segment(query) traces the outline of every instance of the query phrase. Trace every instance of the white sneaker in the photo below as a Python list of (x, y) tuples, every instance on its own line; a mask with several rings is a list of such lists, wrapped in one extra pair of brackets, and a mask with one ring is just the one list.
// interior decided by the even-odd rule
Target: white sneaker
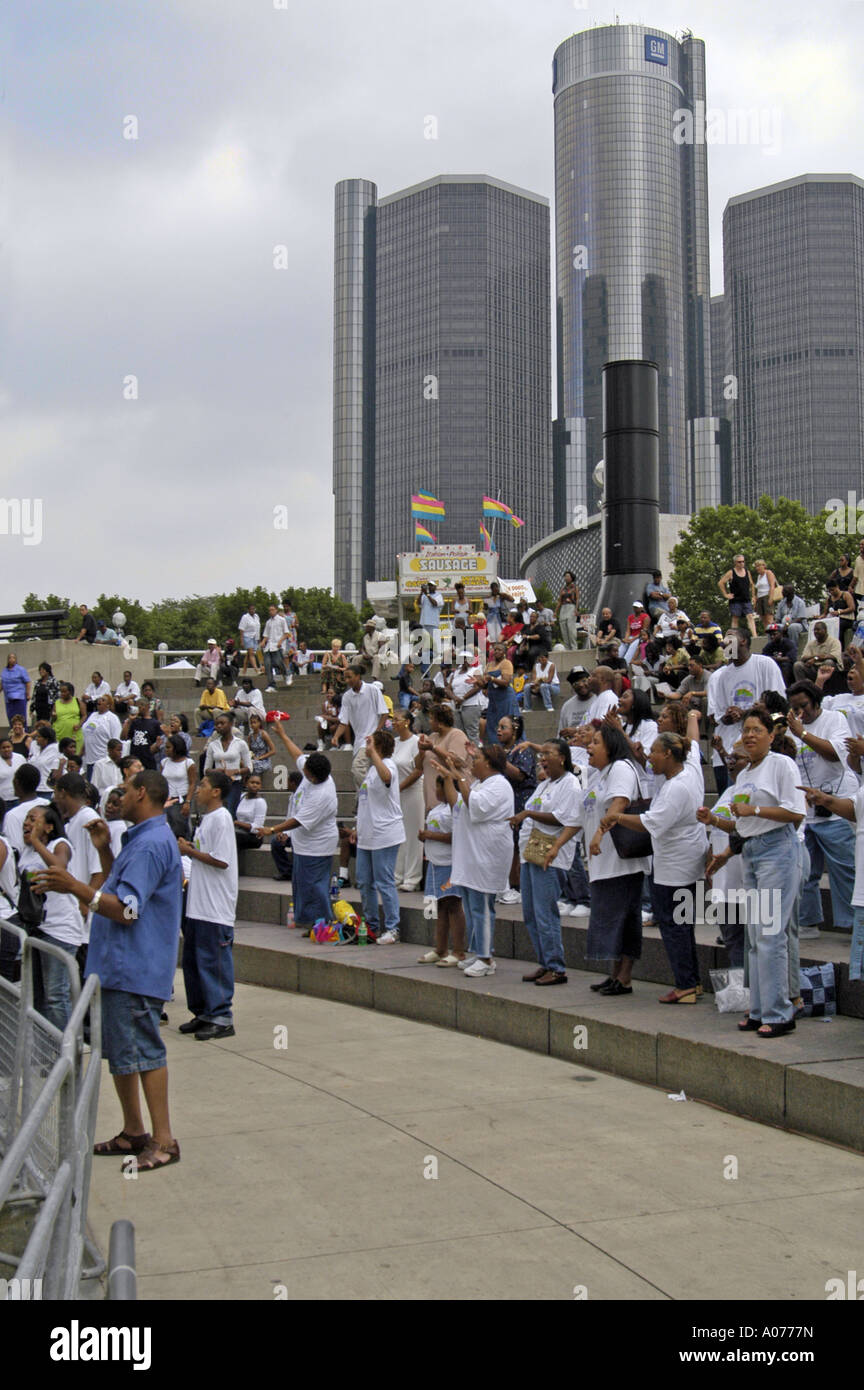
[(290, 687), (293, 683), (293, 674), (287, 677), (285, 683), (286, 687)]
[(265, 693), (276, 693), (276, 686), (270, 685), (265, 688)]
[(398, 932), (387, 931), (377, 938), (377, 944), (393, 944), (399, 942), (400, 937)]
[(317, 751), (320, 753), (325, 751), (325, 745), (323, 739), (318, 739), (317, 744)]
[(521, 902), (521, 894), (519, 890), (508, 888), (496, 896), (496, 902), (503, 904), (513, 904)]
[(464, 969), (464, 976), (474, 978), (484, 976), (492, 975), (496, 972), (496, 968), (494, 960), (487, 963), (478, 957), (473, 963)]
[(464, 959), (458, 961), (458, 968), (463, 971), (476, 961), (477, 957), (469, 953)]
[(558, 900), (557, 905), (560, 916), (566, 916), (570, 915), (571, 906), (570, 903), (565, 900)]
[(571, 907), (570, 910), (570, 916), (582, 918), (590, 916), (590, 909), (589, 905), (579, 904)]
[(351, 753), (353, 754), (354, 750), (353, 745), (349, 744), (344, 744), (340, 746), (339, 751)]
[(652, 911), (648, 910), (643, 910), (641, 914), (643, 925), (653, 925), (654, 921), (654, 915)]

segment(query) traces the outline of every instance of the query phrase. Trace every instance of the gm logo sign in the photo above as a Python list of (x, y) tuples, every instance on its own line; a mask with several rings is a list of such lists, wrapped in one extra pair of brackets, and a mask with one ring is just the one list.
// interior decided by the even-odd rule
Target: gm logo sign
[(645, 61), (668, 65), (668, 40), (664, 38), (645, 35)]

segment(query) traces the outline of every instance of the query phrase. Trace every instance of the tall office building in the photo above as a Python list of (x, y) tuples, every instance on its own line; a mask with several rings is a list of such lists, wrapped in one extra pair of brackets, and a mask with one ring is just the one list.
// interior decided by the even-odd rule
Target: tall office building
[(737, 398), (733, 413), (733, 476), (735, 498), (753, 507), (762, 493), (800, 500), (811, 512), (819, 511), (830, 498), (845, 498), (849, 489), (861, 494), (864, 451), (864, 181), (850, 174), (809, 174), (731, 198), (724, 212), (724, 279), (731, 348), (731, 370), (737, 379)]
[(526, 522), (524, 529), (498, 524), (496, 540), (502, 575), (515, 578), (521, 553), (551, 529), (552, 505), (549, 200), (487, 176), (440, 176), (378, 200), (374, 184), (350, 179), (337, 184), (334, 383), (334, 491), (336, 499), (336, 593), (359, 605), (365, 580), (392, 577), (398, 552), (416, 549), (410, 494), (426, 490), (445, 502), (447, 516), (426, 523), (441, 543), (482, 544), (479, 531), (482, 495), (498, 496)]
[(711, 418), (711, 343), (704, 43), (689, 36), (681, 40), (641, 25), (617, 25), (578, 32), (557, 48), (553, 68), (555, 134), (558, 393), (555, 441), (555, 525), (565, 525), (579, 503), (594, 511), (597, 494), (591, 475), (602, 454), (602, 366), (612, 359), (648, 359), (660, 366), (660, 512), (683, 514), (719, 499), (718, 422)]

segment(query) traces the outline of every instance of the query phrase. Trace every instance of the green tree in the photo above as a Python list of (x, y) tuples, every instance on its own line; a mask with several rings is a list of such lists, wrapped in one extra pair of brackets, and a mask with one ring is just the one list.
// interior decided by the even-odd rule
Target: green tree
[[(288, 588), (283, 595), (283, 601), (289, 602), (297, 615), (299, 637), (305, 640), (310, 648), (319, 649), (328, 647), (333, 638), (340, 637), (343, 643), (352, 642), (359, 645), (362, 634), (361, 618), (354, 606), (335, 597), (328, 588)], [(372, 610), (370, 605), (364, 605), (363, 613), (372, 616)]]
[(725, 607), (717, 587), (720, 577), (730, 569), (736, 552), (742, 553), (752, 574), (755, 560), (763, 559), (780, 584), (791, 583), (808, 604), (824, 598), (826, 577), (834, 567), (845, 543), (826, 529), (826, 512), (813, 517), (798, 501), (762, 495), (756, 510), (740, 505), (706, 508), (695, 515), (671, 553), (672, 571), (669, 582), (682, 608), (694, 618), (705, 607), (717, 617)]

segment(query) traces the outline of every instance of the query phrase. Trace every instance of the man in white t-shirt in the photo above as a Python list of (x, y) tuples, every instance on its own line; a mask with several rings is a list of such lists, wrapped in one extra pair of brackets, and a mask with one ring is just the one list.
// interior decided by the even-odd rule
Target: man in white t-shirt
[[(751, 655), (750, 637), (741, 627), (727, 632), (726, 645), (730, 653), (730, 662), (710, 674), (706, 688), (708, 714), (712, 717), (715, 737), (719, 738), (724, 753), (728, 755), (740, 735), (742, 717), (770, 689), (785, 697), (786, 689), (782, 673), (776, 662), (759, 654)], [(728, 775), (722, 753), (715, 746), (712, 759), (718, 793), (724, 791), (728, 783)]]
[(571, 697), (564, 702), (560, 708), (557, 735), (564, 738), (586, 722), (588, 711), (593, 699), (589, 683), (589, 671), (584, 667), (578, 666), (571, 669), (567, 677), (573, 691)]
[(255, 673), (259, 673), (261, 669), (258, 663), (258, 658), (257, 654), (260, 640), (261, 627), (254, 603), (250, 603), (247, 610), (241, 617), (238, 627), (241, 637), (241, 643), (244, 654), (244, 660), (241, 674), (246, 676), (250, 655)]
[(364, 667), (360, 662), (349, 668), (347, 679), (349, 685), (342, 697), (339, 714), (340, 721), (333, 735), (333, 748), (338, 747), (347, 736), (349, 726), (353, 733), (354, 744), (344, 744), (349, 749), (355, 750), (352, 762), (352, 776), (358, 791), (362, 784), (369, 766), (369, 757), (366, 751), (366, 739), (376, 730), (383, 727), (389, 715), (388, 709), (382, 693), (374, 683), (365, 683), (363, 679)]
[(261, 692), (252, 682), (250, 678), (244, 678), (241, 682), (235, 698), (230, 702), (235, 715), (235, 721), (238, 726), (245, 724), (252, 713), (257, 713), (263, 722), (266, 717), (266, 713)]
[[(819, 937), (823, 918), (820, 884), (823, 868), (827, 869), (835, 930), (851, 929), (853, 922), (852, 900), (855, 876), (855, 833), (846, 819), (819, 806), (807, 804), (805, 827), (805, 843), (810, 861), (810, 873), (801, 890), (799, 936), (803, 939)], [(809, 681), (798, 681), (788, 688), (790, 708), (786, 726), (795, 743), (799, 785), (815, 788), (834, 796), (853, 798), (857, 791), (857, 778), (846, 764), (846, 740), (849, 735), (846, 717), (838, 711), (823, 709), (820, 689)]]
[(120, 764), (123, 754), (123, 745), (119, 738), (113, 738), (108, 741), (105, 756), (95, 762), (90, 780), (92, 785), (101, 793), (123, 782), (123, 772)]
[(421, 672), (425, 677), (433, 661), (438, 661), (440, 654), (440, 613), (443, 606), (443, 596), (439, 594), (434, 580), (430, 580), (421, 586), (420, 599), (420, 625), (424, 635), (423, 651), (421, 665)]
[(224, 773), (211, 771), (203, 776), (197, 790), (197, 804), (203, 815), (193, 843), (181, 838), (177, 840), (180, 852), (191, 860), (185, 918), (183, 924), (183, 971), (188, 1005), (193, 1017), (180, 1026), (179, 1032), (194, 1035), (198, 1041), (234, 1036), (232, 1005), (234, 989), (233, 946), (238, 890), (238, 858), (233, 819), (225, 804), (232, 790), (230, 780)]
[(114, 693), (115, 704), (114, 711), (117, 715), (125, 717), (129, 711), (130, 706), (140, 697), (140, 687), (132, 678), (132, 672), (127, 670), (123, 674), (123, 679), (116, 687)]
[(450, 683), (459, 725), (471, 743), (479, 744), (479, 724), (483, 711), (483, 688), (477, 684), (477, 678), (483, 676), (478, 664), (472, 664), (471, 654), (465, 650), (460, 666), (452, 673)]
[(617, 708), (618, 698), (614, 688), (615, 673), (611, 668), (601, 665), (596, 667), (588, 679), (587, 686), (592, 698), (583, 723), (592, 723), (602, 721), (608, 711)]
[(84, 744), (84, 755), (88, 781), (92, 779), (95, 763), (106, 758), (109, 741), (118, 741), (122, 730), (121, 721), (110, 707), (110, 697), (100, 696), (96, 703), (96, 709), (84, 722), (82, 729)]
[(25, 848), (22, 831), (23, 822), (34, 803), (40, 804), (36, 792), (40, 779), (39, 770), (31, 763), (25, 762), (16, 771), (13, 778), (13, 792), (18, 804), (6, 811), (3, 823), (3, 835), (10, 845), (21, 854)]
[(287, 671), (285, 659), (289, 649), (288, 645), (290, 633), (288, 623), (285, 616), (279, 613), (276, 605), (272, 604), (268, 608), (269, 616), (264, 628), (263, 639), (264, 659), (268, 680), (267, 692), (272, 692), (276, 690), (275, 679), (277, 673), (282, 673), (286, 686), (292, 683), (293, 678)]

